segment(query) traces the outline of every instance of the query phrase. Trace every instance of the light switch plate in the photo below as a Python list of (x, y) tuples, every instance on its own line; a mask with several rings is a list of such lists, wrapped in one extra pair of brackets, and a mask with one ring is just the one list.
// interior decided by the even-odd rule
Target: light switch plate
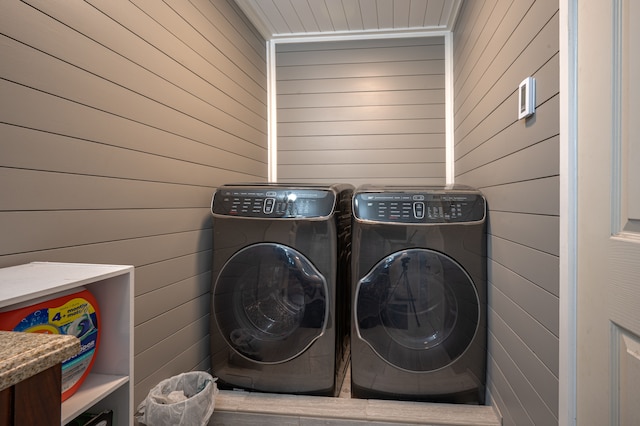
[(528, 77), (520, 83), (518, 93), (518, 119), (529, 117), (535, 113), (535, 93), (536, 89), (535, 78), (531, 77)]

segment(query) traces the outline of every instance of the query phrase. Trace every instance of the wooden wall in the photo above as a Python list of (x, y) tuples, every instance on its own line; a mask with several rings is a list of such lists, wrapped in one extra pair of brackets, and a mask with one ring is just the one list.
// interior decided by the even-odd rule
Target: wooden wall
[(210, 200), (215, 186), (229, 181), (267, 180), (266, 43), (231, 0), (153, 1), (8, 0), (0, 2), (0, 268), (37, 260), (50, 261), (129, 264), (135, 266), (135, 404), (141, 401), (156, 382), (181, 372), (209, 368), (209, 323), (211, 248)]
[(278, 180), (284, 182), (301, 182), (336, 181), (358, 185), (364, 183), (384, 183), (445, 184), (445, 114), (444, 37), (423, 38), (349, 41), (291, 44), (278, 44), (276, 53), (278, 145)]
[[(454, 32), (455, 181), (479, 187), (487, 196), (489, 209), (489, 338), (488, 379), (491, 396), (503, 415), (505, 425), (550, 425), (558, 423), (559, 237), (559, 38), (558, 3), (550, 0), (486, 1), (464, 1)], [(536, 115), (526, 120), (517, 120), (517, 85), (528, 76), (536, 77), (537, 84)]]

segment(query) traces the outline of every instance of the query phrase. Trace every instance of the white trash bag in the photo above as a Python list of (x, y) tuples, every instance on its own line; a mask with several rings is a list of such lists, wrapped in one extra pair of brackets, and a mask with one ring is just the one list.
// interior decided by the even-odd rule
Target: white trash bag
[(215, 397), (218, 392), (216, 381), (210, 374), (200, 371), (194, 371), (181, 374), (162, 381), (150, 390), (146, 398), (137, 408), (136, 419), (141, 423), (148, 426), (206, 426), (214, 410), (215, 402)]

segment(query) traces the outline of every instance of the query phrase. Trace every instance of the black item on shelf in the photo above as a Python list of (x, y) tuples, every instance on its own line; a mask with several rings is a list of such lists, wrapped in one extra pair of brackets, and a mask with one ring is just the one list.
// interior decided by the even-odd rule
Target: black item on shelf
[(97, 414), (88, 413), (84, 413), (79, 416), (67, 424), (67, 426), (112, 426), (113, 418), (113, 411), (108, 410)]

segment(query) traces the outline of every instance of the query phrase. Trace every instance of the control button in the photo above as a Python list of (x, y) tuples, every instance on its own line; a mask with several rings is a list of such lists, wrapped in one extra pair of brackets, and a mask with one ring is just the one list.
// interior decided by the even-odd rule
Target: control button
[(275, 204), (275, 198), (266, 198), (264, 204), (264, 206), (263, 210), (265, 214), (269, 214), (273, 213), (274, 208)]
[(417, 219), (423, 219), (424, 217), (425, 211), (425, 207), (423, 202), (414, 202), (413, 205), (413, 209), (414, 217)]

